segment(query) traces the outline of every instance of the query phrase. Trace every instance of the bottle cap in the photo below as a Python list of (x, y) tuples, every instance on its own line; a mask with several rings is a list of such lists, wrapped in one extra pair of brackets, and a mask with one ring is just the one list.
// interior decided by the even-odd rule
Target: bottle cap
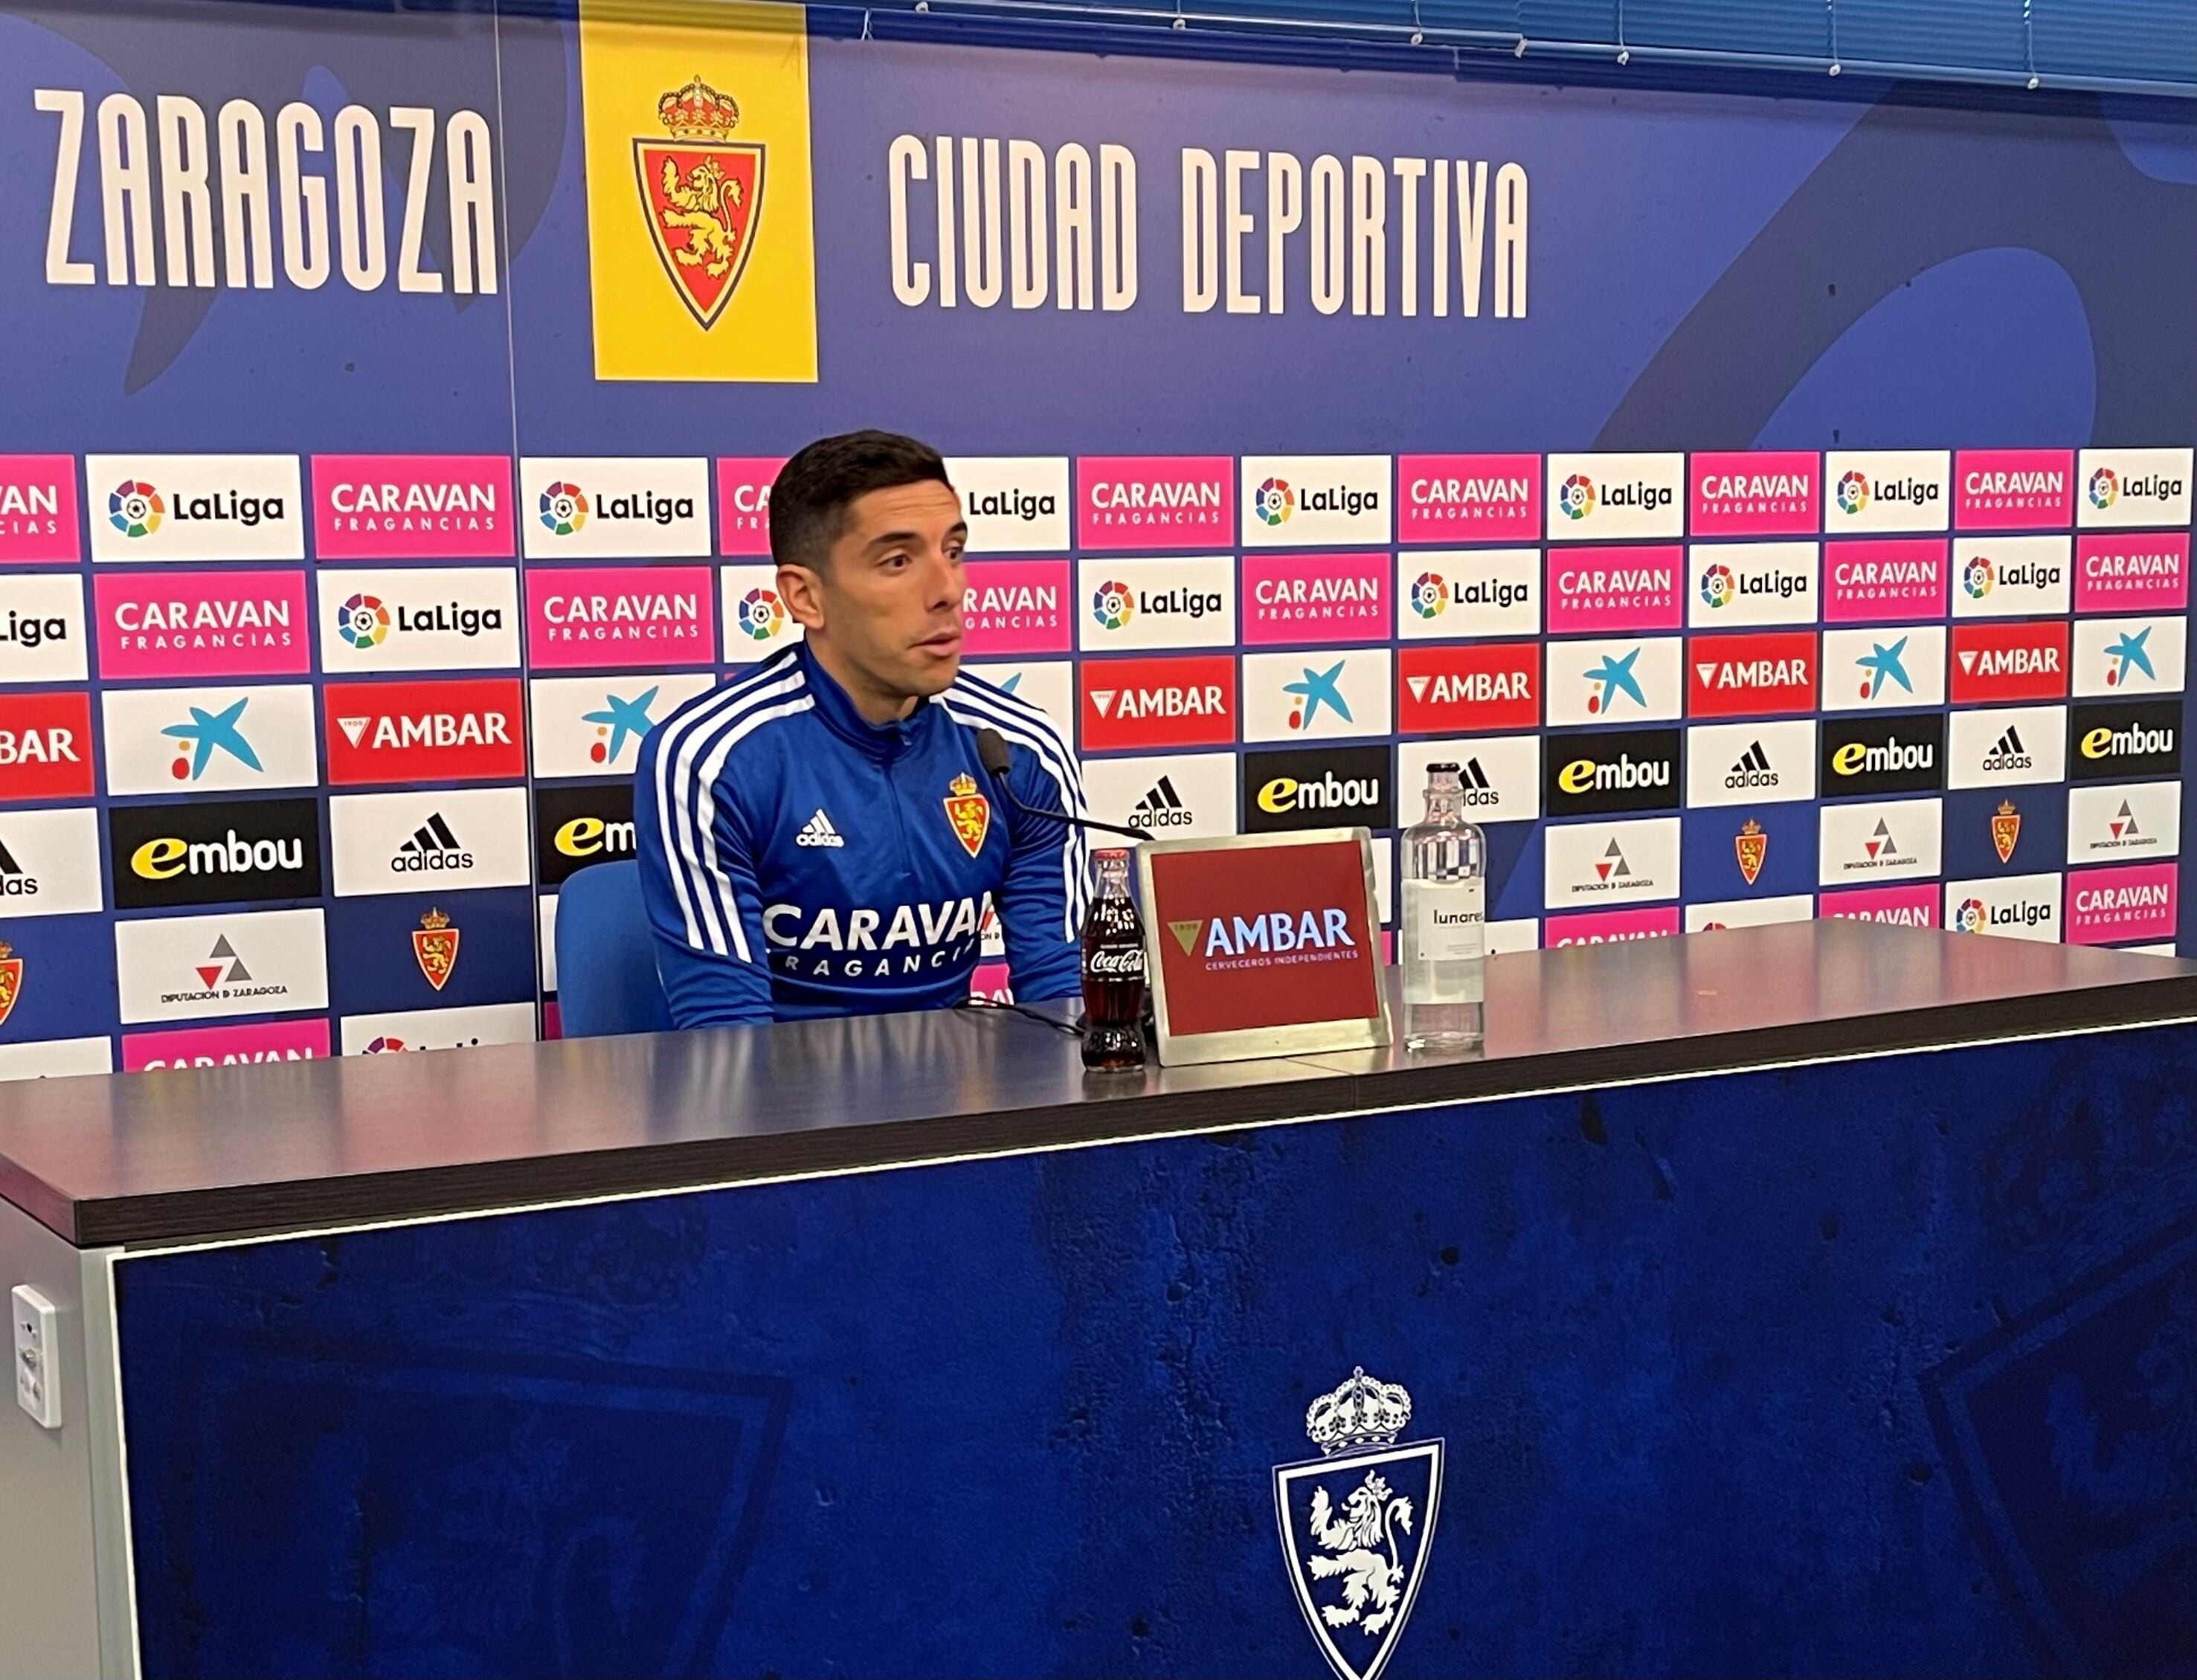
[(1459, 765), (1453, 762), (1437, 762), (1428, 764), (1427, 768), (1430, 774), (1442, 773), (1457, 773), (1459, 770)]

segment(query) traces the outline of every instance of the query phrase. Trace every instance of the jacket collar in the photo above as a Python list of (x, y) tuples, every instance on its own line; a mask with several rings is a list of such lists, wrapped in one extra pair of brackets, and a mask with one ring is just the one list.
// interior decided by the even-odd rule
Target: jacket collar
[(814, 700), (815, 715), (834, 733), (858, 750), (879, 761), (890, 760), (906, 749), (930, 709), (919, 703), (907, 718), (881, 725), (872, 723), (862, 716), (846, 692), (815, 658), (804, 641), (796, 644), (793, 652)]

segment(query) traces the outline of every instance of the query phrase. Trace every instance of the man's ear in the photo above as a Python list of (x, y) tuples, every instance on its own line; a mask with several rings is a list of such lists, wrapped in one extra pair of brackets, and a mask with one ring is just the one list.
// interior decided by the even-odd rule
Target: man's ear
[(821, 582), (817, 574), (806, 567), (782, 564), (776, 571), (776, 588), (791, 617), (806, 629), (813, 631), (824, 628), (825, 621)]

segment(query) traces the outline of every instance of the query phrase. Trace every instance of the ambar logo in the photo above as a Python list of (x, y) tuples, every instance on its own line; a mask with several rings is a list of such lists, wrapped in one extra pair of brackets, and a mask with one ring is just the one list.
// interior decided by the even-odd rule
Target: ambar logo
[(1676, 809), (1680, 805), (1679, 734), (1676, 728), (1630, 732), (1594, 732), (1551, 735), (1546, 741), (1545, 808), (1550, 816), (1584, 815), (1616, 812)]
[(116, 905), (123, 909), (319, 897), (323, 889), (317, 801), (309, 798), (115, 807), (107, 815)]
[(517, 779), (525, 774), (519, 684), (516, 678), (328, 685), (323, 694), (329, 782), (337, 785)]
[(1228, 744), (1237, 735), (1237, 673), (1234, 658), (1224, 654), (1174, 658), (1089, 660), (1077, 667), (1081, 741), (1087, 750), (1107, 750), (1138, 748)]
[(1955, 703), (2060, 698), (2069, 691), (2069, 624), (2064, 621), (2009, 623), (1956, 623), (1951, 634), (1951, 699)]
[(1688, 713), (1698, 716), (1725, 716), (1813, 710), (1817, 690), (1817, 638), (1812, 631), (1789, 631), (1690, 638), (1687, 643)]
[(19, 802), (59, 798), (90, 797), (93, 791), (93, 755), (90, 741), (90, 696), (81, 691), (10, 694), (0, 713), (0, 802)]
[(1539, 683), (1539, 644), (1522, 642), (1413, 646), (1398, 651), (1399, 687), (1397, 716), (1400, 731), (1406, 733), (1477, 733), (1530, 727), (1541, 721)]

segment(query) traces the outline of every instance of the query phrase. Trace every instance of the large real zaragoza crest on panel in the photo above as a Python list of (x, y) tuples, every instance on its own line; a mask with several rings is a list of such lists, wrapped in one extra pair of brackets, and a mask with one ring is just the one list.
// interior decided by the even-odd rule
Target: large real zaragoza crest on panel
[(633, 142), (637, 182), (652, 240), (670, 280), (698, 324), (706, 330), (713, 325), (738, 287), (761, 220), (767, 148), (762, 144), (731, 138), (741, 119), (737, 101), (696, 77), (659, 99), (657, 113), (668, 137)]
[(1275, 1467), (1272, 1480), (1283, 1551), (1296, 1598), (1322, 1654), (1339, 1680), (1377, 1680), (1396, 1648), (1421, 1584), (1433, 1537), (1441, 1484), (1444, 1443), (1439, 1439), (1396, 1444), (1412, 1420), (1412, 1398), (1401, 1386), (1368, 1376), (1360, 1366), (1338, 1388), (1315, 1399), (1306, 1413), (1306, 1430), (1321, 1457)]

